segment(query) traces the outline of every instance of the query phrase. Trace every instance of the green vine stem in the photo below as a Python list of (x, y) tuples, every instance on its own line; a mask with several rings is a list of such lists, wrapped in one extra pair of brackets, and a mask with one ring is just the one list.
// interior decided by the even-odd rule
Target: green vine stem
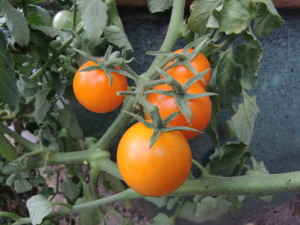
[[(173, 4), (172, 12), (171, 17), (166, 36), (161, 47), (159, 51), (170, 51), (175, 46), (176, 42), (180, 39), (182, 35), (185, 31), (185, 28), (183, 20), (185, 3), (185, 0), (175, 0)], [(149, 75), (147, 74), (152, 74), (153, 71), (157, 72), (156, 71), (156, 66), (160, 64), (166, 57), (165, 55), (160, 55), (155, 58), (155, 59), (144, 76), (150, 78), (150, 79), (153, 77), (148, 77)]]
[[(35, 82), (46, 70), (58, 57), (72, 42), (74, 38), (74, 36), (70, 36), (56, 51), (48, 60), (48, 61), (33, 74), (30, 77), (30, 79), (34, 80)], [(76, 32), (77, 34), (78, 35), (83, 32), (83, 26), (81, 23), (78, 28)]]
[(3, 125), (0, 121), (0, 131), (2, 131), (7, 134), (13, 138), (20, 144), (30, 151), (34, 151), (42, 149), (40, 148), (42, 147), (38, 144), (33, 143), (29, 141), (17, 133), (7, 127), (8, 126)]
[[(169, 195), (173, 196), (200, 195), (220, 195), (263, 196), (271, 195), (284, 192), (299, 191), (300, 189), (300, 172), (288, 172), (290, 173), (274, 174), (249, 175), (234, 177), (227, 177), (209, 176), (204, 179), (186, 181), (183, 186), (171, 194)], [(79, 205), (75, 205), (71, 210), (66, 209), (50, 214), (47, 218), (49, 219), (62, 216), (88, 208), (101, 206), (101, 205), (118, 201), (142, 198), (143, 196), (129, 188), (129, 189), (107, 197)], [(30, 223), (30, 218), (21, 218), (22, 222), (26, 223)]]
[(72, 32), (75, 33), (76, 33), (76, 29), (77, 23), (76, 25), (77, 17), (77, 7), (76, 0), (73, 0), (73, 11), (72, 26)]
[(192, 163), (200, 170), (202, 174), (202, 178), (206, 178), (208, 175), (207, 171), (204, 166), (203, 166), (197, 161), (193, 159), (192, 158)]

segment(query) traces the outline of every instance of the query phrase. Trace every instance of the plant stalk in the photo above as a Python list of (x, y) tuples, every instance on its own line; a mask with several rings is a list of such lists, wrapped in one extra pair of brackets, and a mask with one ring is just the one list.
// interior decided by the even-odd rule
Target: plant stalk
[[(204, 195), (218, 195), (251, 196), (266, 196), (284, 192), (299, 191), (300, 189), (300, 172), (288, 172), (290, 173), (274, 174), (249, 175), (234, 177), (229, 177), (209, 176), (204, 179), (192, 180), (187, 181), (176, 191), (170, 194), (170, 196)], [(108, 203), (125, 200), (136, 199), (145, 197), (131, 189), (128, 189), (124, 191), (101, 199), (74, 206), (71, 210), (66, 209), (50, 214), (47, 218), (49, 219), (62, 216), (79, 211), (83, 209), (100, 206)], [(25, 223), (30, 223), (29, 218), (23, 218), (21, 219)]]

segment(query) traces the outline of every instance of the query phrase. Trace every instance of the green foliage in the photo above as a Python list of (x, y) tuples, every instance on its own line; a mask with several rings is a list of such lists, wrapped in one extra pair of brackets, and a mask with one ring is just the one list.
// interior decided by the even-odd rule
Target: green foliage
[(242, 143), (226, 143), (228, 144), (216, 148), (215, 153), (210, 156), (209, 169), (212, 174), (226, 176), (232, 175), (233, 172), (236, 166), (240, 163), (242, 158), (248, 151), (248, 146)]
[(35, 103), (35, 109), (34, 113), (36, 122), (39, 124), (41, 124), (45, 118), (47, 113), (49, 110), (51, 106), (51, 104), (47, 98), (48, 93), (49, 95), (49, 90), (45, 89), (47, 90), (38, 90), (35, 95), (36, 102)]
[(281, 27), (283, 21), (279, 14), (278, 13), (271, 0), (254, 0), (254, 2), (258, 3), (257, 6), (258, 7), (256, 15), (254, 19), (254, 23), (253, 28), (254, 31), (258, 36), (263, 37), (267, 35), (274, 29)]
[(8, 161), (10, 162), (16, 159), (17, 157), (17, 153), (15, 147), (5, 138), (4, 134), (3, 134), (0, 129), (0, 156), (4, 158)]
[(219, 29), (221, 32), (225, 32), (225, 34), (232, 34), (232, 33), (236, 34), (240, 33), (247, 28), (250, 24), (255, 15), (256, 10), (256, 6), (253, 2), (252, 0), (238, 1), (240, 0), (224, 0), (222, 9), (219, 12), (218, 10), (214, 10), (213, 14), (216, 18), (219, 24)]
[(194, 198), (194, 202), (186, 202), (183, 206), (182, 211), (181, 209), (180, 215), (184, 218), (194, 222), (200, 223), (205, 221), (218, 219), (221, 216), (228, 212), (231, 205), (231, 203), (226, 200), (224, 196), (217, 197), (205, 196), (207, 197)]
[(174, 0), (147, 0), (148, 6), (149, 9), (151, 13), (162, 12), (172, 7), (173, 3)]
[(203, 33), (207, 32), (208, 28), (212, 28), (215, 27), (216, 19), (212, 14), (213, 10), (217, 8), (222, 7), (222, 1), (220, 0), (195, 0), (191, 7), (191, 16), (189, 17), (188, 24), (188, 28), (193, 31), (200, 34), (205, 34)]
[(132, 51), (132, 47), (126, 35), (122, 29), (115, 25), (109, 25), (111, 26), (104, 27), (104, 35), (108, 40), (111, 43), (119, 47), (129, 51)]
[(153, 218), (152, 218), (150, 222), (147, 222), (147, 225), (160, 225), (162, 224), (167, 225), (174, 225), (174, 222), (173, 218), (167, 216), (167, 215), (163, 213), (159, 213)]
[(242, 141), (244, 144), (249, 145), (250, 143), (253, 131), (255, 119), (259, 110), (256, 104), (256, 96), (251, 97), (247, 95), (247, 94), (244, 90), (242, 94), (245, 102), (240, 104), (237, 111), (233, 116), (229, 122), (230, 126), (232, 130), (240, 141)]
[(0, 72), (1, 70), (0, 77), (0, 102), (4, 102), (2, 103), (7, 104), (13, 109), (17, 109), (18, 107), (19, 102), (18, 91), (15, 80), (13, 74), (14, 74), (13, 63), (11, 55), (7, 47), (7, 41), (5, 36), (1, 30), (0, 31)]
[(95, 0), (86, 1), (84, 0), (79, 0), (75, 2), (78, 4), (79, 13), (82, 19), (83, 23), (83, 27), (86, 33), (88, 40), (94, 43), (98, 41), (102, 33), (106, 23), (107, 19), (107, 8), (106, 4), (101, 1)]
[(243, 71), (243, 67), (235, 61), (233, 53), (233, 48), (230, 48), (225, 51), (220, 53), (218, 57), (216, 66), (212, 75), (211, 82), (211, 87), (213, 88), (214, 92), (218, 94), (218, 101), (221, 108), (225, 108), (233, 104), (234, 98), (235, 97), (239, 96), (242, 90), (241, 83), (241, 78)]
[(48, 215), (50, 214), (52, 210), (52, 206), (50, 201), (45, 198), (44, 196), (40, 195), (34, 195), (36, 196), (32, 196), (31, 198), (27, 200), (26, 204), (29, 211), (30, 216), (32, 224), (34, 225), (41, 224), (43, 219)]
[[(91, 209), (85, 209), (81, 211), (80, 212), (80, 224), (90, 225), (94, 225), (99, 223), (100, 217), (99, 211), (97, 208), (93, 208)], [(93, 200), (91, 190), (88, 184), (83, 180), (81, 180), (82, 184), (83, 193), (82, 197), (78, 198), (75, 203), (75, 205), (86, 203)]]
[(62, 191), (68, 200), (69, 202), (74, 203), (79, 196), (81, 191), (77, 184), (70, 178), (66, 178), (68, 179), (62, 184)]
[(30, 37), (29, 32), (28, 23), (24, 17), (22, 13), (15, 8), (6, 0), (1, 0), (2, 5), (0, 9), (1, 14), (4, 15), (5, 18), (7, 22), (7, 26), (16, 43), (23, 47), (28, 45)]
[(236, 62), (242, 65), (243, 67), (243, 74), (241, 79), (241, 83), (242, 87), (249, 90), (255, 87), (257, 80), (257, 73), (261, 63), (262, 53), (263, 55), (262, 47), (260, 43), (255, 37), (254, 35), (250, 33), (246, 33), (245, 36), (245, 42), (239, 45), (236, 49)]

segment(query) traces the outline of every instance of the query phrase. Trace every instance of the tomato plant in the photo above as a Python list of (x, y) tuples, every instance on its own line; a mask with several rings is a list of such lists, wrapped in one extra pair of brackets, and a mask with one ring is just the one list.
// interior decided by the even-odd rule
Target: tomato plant
[(124, 99), (124, 96), (118, 96), (117, 92), (127, 90), (127, 82), (126, 77), (120, 74), (111, 71), (112, 78), (112, 82), (110, 85), (110, 80), (108, 75), (102, 70), (82, 71), (81, 70), (89, 66), (96, 66), (97, 64), (91, 61), (88, 61), (79, 68), (75, 74), (73, 81), (73, 87), (74, 93), (78, 101), (82, 105), (87, 109), (93, 112), (100, 113), (105, 113), (113, 111), (121, 105)]
[(120, 140), (117, 151), (117, 161), (118, 167), (123, 178), (129, 187), (142, 194), (148, 196), (160, 196), (168, 194), (182, 185), (189, 175), (191, 167), (192, 159), (191, 150), (188, 143), (179, 131), (165, 132), (161, 134), (153, 146), (149, 149), (150, 140), (153, 130), (139, 122), (135, 124), (126, 131)]
[[(208, 86), (211, 76), (212, 71), (210, 63), (206, 57), (203, 53), (199, 53), (190, 63), (190, 65), (196, 69), (199, 73), (203, 72), (208, 69), (210, 70), (203, 76), (204, 82), (200, 79), (198, 82), (201, 86), (205, 88)], [(194, 73), (184, 65), (178, 65), (166, 71), (169, 74), (175, 78), (190, 78), (194, 76)], [(183, 49), (179, 49), (179, 50), (174, 51), (174, 53), (182, 53)], [(192, 49), (188, 49), (187, 52), (193, 52), (194, 50)], [(173, 62), (171, 62), (166, 65), (166, 67), (170, 66)]]
[[(190, 127), (195, 129), (199, 131), (203, 131), (207, 126), (209, 122), (211, 117), (212, 109), (210, 98), (208, 96), (188, 100), (188, 104), (192, 113), (191, 122), (190, 124), (182, 113), (181, 113), (174, 119), (169, 123), (169, 126), (181, 126)], [(159, 111), (162, 118), (166, 118), (170, 115), (175, 112), (180, 111), (180, 110), (173, 96), (169, 96), (157, 93), (149, 93), (147, 99), (149, 102), (159, 107)], [(189, 87), (186, 93), (193, 94), (197, 94), (206, 93), (205, 89), (197, 83), (196, 83)], [(200, 134), (193, 131), (188, 131), (184, 130), (181, 131), (186, 138), (190, 140)], [(174, 89), (170, 86), (166, 85), (159, 85), (152, 90), (156, 90), (169, 91)], [(188, 79), (181, 78), (176, 79), (183, 85)], [(149, 119), (149, 115), (145, 114), (145, 118)]]
[[(172, 8), (171, 13), (154, 16), (159, 22), (170, 21), (165, 38), (160, 47), (156, 45), (161, 39), (166, 27), (158, 23), (137, 26), (133, 21), (139, 19), (133, 12), (128, 14), (127, 24), (123, 24), (115, 0), (103, 1), (97, 0), (55, 1), (33, 0), (0, 0), (0, 216), (0, 224), (60, 224), (63, 215), (67, 223), (74, 224), (74, 218), (66, 215), (78, 213), (79, 223), (87, 225), (107, 224), (108, 213), (117, 214), (120, 224), (126, 223), (120, 211), (110, 207), (109, 203), (153, 196), (145, 199), (176, 212), (172, 215), (160, 214), (152, 219), (155, 224), (174, 224), (177, 216), (199, 223), (218, 218), (227, 212), (236, 213), (241, 207), (246, 196), (268, 196), (281, 192), (300, 190), (300, 172), (270, 175), (263, 163), (256, 160), (251, 152), (251, 141), (258, 108), (254, 89), (263, 52), (262, 37), (281, 25), (282, 20), (270, 0), (216, 0), (209, 1), (197, 0), (189, 7), (185, 0), (168, 1), (148, 0), (149, 11), (155, 13)], [(122, 110), (109, 114), (96, 115), (74, 105), (74, 95), (82, 106), (93, 112), (102, 113), (110, 112), (123, 104)], [(109, 190), (109, 197), (99, 192), (99, 184)], [(198, 136), (195, 130), (208, 132), (190, 142), (186, 140)], [(141, 52), (154, 56), (151, 64), (146, 68), (148, 59)], [(61, 205), (67, 208), (54, 212), (53, 205)], [(126, 30), (132, 32), (131, 24), (138, 28), (127, 38)], [(61, 202), (55, 200), (57, 194), (65, 199)], [(171, 15), (170, 19), (161, 20), (160, 16)], [(57, 180), (56, 185), (49, 185), (49, 180)], [(172, 53), (175, 45), (188, 51), (180, 49)], [(110, 127), (103, 124), (103, 120), (109, 121)], [(130, 40), (134, 37), (136, 41), (132, 47)], [(133, 119), (140, 121), (131, 126)], [(56, 9), (65, 9), (56, 13), (52, 21)], [(86, 131), (91, 125), (97, 128)], [(118, 142), (116, 158), (114, 149)], [(147, 46), (151, 49), (136, 50)], [(228, 120), (224, 121), (224, 110)], [(192, 162), (196, 169), (191, 171)], [(130, 85), (127, 91), (127, 77)], [(203, 73), (204, 82), (200, 79)]]
[[(56, 13), (53, 19), (53, 26), (54, 28), (58, 28), (67, 30), (71, 30), (72, 29), (73, 17), (73, 13), (71, 11), (67, 10), (63, 10)], [(76, 25), (78, 25), (81, 19), (80, 19), (79, 15), (77, 15), (76, 20)]]

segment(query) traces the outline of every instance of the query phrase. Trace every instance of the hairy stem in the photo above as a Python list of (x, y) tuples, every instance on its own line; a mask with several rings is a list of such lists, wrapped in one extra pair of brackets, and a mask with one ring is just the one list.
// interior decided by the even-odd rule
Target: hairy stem
[[(209, 176), (204, 179), (186, 181), (178, 190), (170, 194), (170, 196), (204, 195), (219, 195), (264, 196), (285, 192), (296, 191), (300, 191), (300, 172), (288, 172), (290, 173), (274, 174), (249, 175), (234, 177), (227, 177)], [(131, 189), (128, 189), (124, 191), (101, 199), (74, 206), (71, 210), (66, 209), (50, 214), (47, 218), (49, 219), (62, 216), (88, 208), (101, 206), (101, 205), (117, 201), (135, 199), (145, 197)], [(27, 218), (22, 218), (22, 222), (31, 223)]]

